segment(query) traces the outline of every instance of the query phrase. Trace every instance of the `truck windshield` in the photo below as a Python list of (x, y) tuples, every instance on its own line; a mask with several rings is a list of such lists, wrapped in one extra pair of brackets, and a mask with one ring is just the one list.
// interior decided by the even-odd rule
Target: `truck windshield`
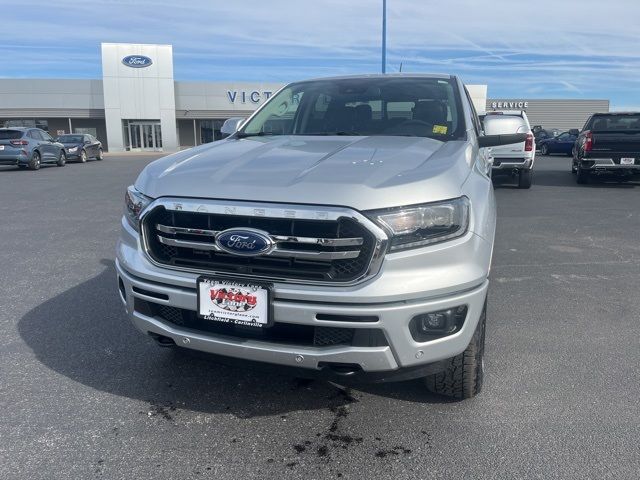
[(370, 77), (372, 78), (332, 79), (297, 83), (289, 85), (272, 97), (254, 117), (237, 133), (238, 137), (273, 135), (342, 135), (365, 136), (373, 135), (430, 137), (443, 141), (462, 138), (465, 130), (458, 88), (454, 80), (424, 77)]
[(606, 115), (597, 115), (592, 118), (591, 125), (589, 129), (595, 132), (620, 131), (627, 131), (631, 130), (636, 131), (640, 130), (640, 113), (636, 114), (628, 114)]

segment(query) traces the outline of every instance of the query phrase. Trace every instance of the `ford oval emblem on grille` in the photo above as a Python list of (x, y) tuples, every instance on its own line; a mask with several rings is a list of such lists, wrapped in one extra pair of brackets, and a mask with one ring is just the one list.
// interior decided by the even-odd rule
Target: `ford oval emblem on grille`
[(267, 233), (256, 229), (232, 228), (221, 232), (217, 235), (215, 240), (216, 244), (221, 250), (235, 255), (246, 256), (253, 256), (262, 255), (270, 252), (274, 248), (274, 243)]

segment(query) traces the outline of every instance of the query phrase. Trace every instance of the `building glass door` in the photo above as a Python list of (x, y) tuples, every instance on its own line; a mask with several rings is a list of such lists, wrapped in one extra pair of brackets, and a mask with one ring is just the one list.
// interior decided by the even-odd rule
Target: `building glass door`
[(141, 124), (142, 134), (142, 146), (143, 150), (154, 150), (154, 145), (153, 124)]
[(138, 121), (124, 120), (124, 136), (126, 149), (130, 151), (162, 151), (162, 139), (160, 123), (157, 121)]
[(141, 143), (140, 126), (136, 124), (132, 125), (129, 125), (129, 135), (130, 141), (129, 150), (141, 149)]
[(162, 140), (161, 127), (160, 123), (156, 123), (158, 124), (154, 124), (154, 137), (155, 147), (153, 147), (157, 150), (162, 150)]

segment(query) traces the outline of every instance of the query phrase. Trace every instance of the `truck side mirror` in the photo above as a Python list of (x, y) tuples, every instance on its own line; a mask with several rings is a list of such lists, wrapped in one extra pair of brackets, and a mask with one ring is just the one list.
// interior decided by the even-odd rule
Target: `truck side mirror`
[(243, 122), (244, 122), (245, 118), (241, 117), (233, 117), (226, 120), (223, 124), (220, 131), (223, 138), (227, 137), (235, 133), (239, 129)]

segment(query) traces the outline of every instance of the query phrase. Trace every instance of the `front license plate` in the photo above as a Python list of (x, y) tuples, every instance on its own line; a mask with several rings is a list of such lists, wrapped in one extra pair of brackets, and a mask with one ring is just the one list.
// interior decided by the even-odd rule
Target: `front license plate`
[(270, 327), (272, 322), (271, 305), (271, 285), (267, 284), (203, 277), (197, 279), (198, 316), (206, 320), (259, 328)]
[(620, 165), (633, 165), (635, 161), (635, 158), (621, 158), (620, 161)]

